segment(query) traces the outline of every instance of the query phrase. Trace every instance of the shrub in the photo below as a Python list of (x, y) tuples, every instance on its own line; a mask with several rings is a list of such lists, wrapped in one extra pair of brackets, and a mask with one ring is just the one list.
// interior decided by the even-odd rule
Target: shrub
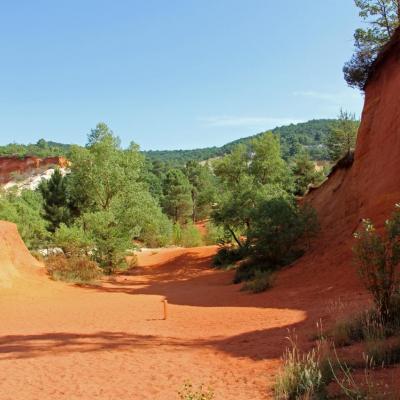
[(297, 346), (295, 342), (291, 340), (292, 347), (286, 349), (283, 358), (283, 367), (277, 378), (274, 388), (274, 392), (276, 400), (316, 399), (325, 397), (326, 385), (331, 381), (331, 373), (328, 361), (324, 359), (321, 354), (321, 348), (319, 347), (313, 349), (307, 353), (302, 353)]
[(18, 196), (17, 193), (9, 192), (0, 193), (0, 220), (4, 220), (12, 222), (16, 224), (19, 232), (24, 242), (29, 249), (39, 249), (48, 245), (49, 235), (47, 229), (47, 223), (42, 216), (43, 211), (42, 200), (40, 193), (28, 190), (23, 190)]
[(55, 232), (54, 237), (54, 242), (56, 246), (60, 247), (67, 256), (76, 256), (88, 254), (94, 246), (94, 244), (90, 237), (85, 233), (81, 227), (77, 225), (69, 226), (62, 223), (59, 227)]
[(177, 223), (173, 227), (173, 243), (176, 245), (186, 247), (198, 247), (203, 245), (202, 237), (200, 232), (196, 226), (190, 223), (184, 226)]
[(400, 324), (399, 317), (391, 319), (391, 321), (383, 322), (376, 310), (367, 310), (351, 317), (346, 320), (342, 320), (338, 321), (331, 331), (330, 334), (335, 344), (339, 346), (347, 346), (354, 342), (380, 340), (394, 335), (400, 333)]
[(89, 283), (98, 279), (102, 276), (102, 272), (96, 263), (85, 256), (74, 256), (69, 258), (62, 254), (54, 255), (47, 258), (46, 263), (47, 273), (55, 280), (59, 280), (67, 282), (82, 283)]
[(201, 234), (199, 230), (195, 225), (191, 224), (187, 224), (183, 229), (182, 232), (182, 236), (181, 243), (183, 247), (198, 247), (203, 245), (203, 242)]
[(246, 257), (249, 253), (249, 249), (245, 247), (238, 247), (222, 246), (218, 251), (213, 258), (213, 265), (216, 267), (221, 267), (225, 266), (230, 265), (239, 261)]
[(204, 241), (206, 245), (212, 245), (219, 244), (223, 242), (224, 242), (226, 234), (225, 233), (223, 228), (219, 226), (217, 226), (210, 221), (209, 220), (206, 224), (206, 232), (204, 237)]
[(382, 367), (398, 363), (400, 362), (400, 341), (398, 337), (394, 340), (375, 340), (367, 341), (366, 346), (366, 354), (371, 361), (374, 366), (382, 366)]
[(377, 233), (374, 226), (370, 220), (363, 220), (363, 229), (355, 234), (357, 241), (354, 249), (355, 260), (359, 269), (360, 275), (367, 290), (372, 294), (375, 305), (378, 312), (383, 321), (389, 321), (393, 316), (390, 311), (393, 307), (393, 301), (400, 288), (400, 277), (399, 273), (400, 257), (400, 204), (397, 204), (391, 219), (387, 220), (385, 224), (385, 232), (381, 235)]
[(255, 256), (268, 262), (275, 266), (287, 265), (303, 253), (303, 249), (308, 245), (310, 240), (318, 232), (318, 224), (315, 211), (309, 206), (299, 208), (295, 203), (284, 198), (275, 198), (262, 202), (255, 211), (254, 222), (249, 232), (249, 241), (252, 245)]
[(274, 280), (274, 274), (270, 271), (259, 271), (259, 270), (255, 272), (254, 276), (250, 281), (245, 282), (241, 289), (243, 291), (249, 291), (253, 293), (260, 293), (272, 287)]
[(210, 389), (211, 388), (205, 389), (203, 385), (200, 385), (197, 390), (193, 388), (192, 384), (188, 382), (187, 381), (184, 385), (182, 390), (178, 392), (178, 394), (181, 400), (212, 400), (216, 397), (214, 397), (214, 392)]

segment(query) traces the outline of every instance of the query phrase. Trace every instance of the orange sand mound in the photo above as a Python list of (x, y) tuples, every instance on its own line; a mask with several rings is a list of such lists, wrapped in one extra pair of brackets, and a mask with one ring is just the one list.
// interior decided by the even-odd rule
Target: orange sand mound
[(33, 276), (40, 264), (29, 252), (19, 235), (16, 225), (8, 222), (0, 221), (0, 288), (12, 287), (15, 282), (24, 279), (32, 279)]
[[(329, 304), (341, 297), (343, 301), (357, 303), (365, 297), (357, 290), (348, 291), (347, 282), (338, 282), (333, 290), (331, 277), (336, 273), (328, 270), (323, 280), (317, 277), (313, 268), (305, 269), (301, 274), (296, 268), (283, 271), (272, 290), (259, 295), (251, 295), (239, 291), (239, 287), (231, 284), (232, 273), (210, 269), (211, 256), (215, 253), (215, 246), (192, 249), (168, 249), (142, 252), (139, 256), (139, 266), (131, 272), (106, 281), (97, 287), (76, 287), (50, 281), (43, 277), (38, 280), (22, 280), (12, 289), (0, 290), (0, 312), (3, 320), (0, 329), (0, 400), (59, 399), (131, 399), (174, 400), (185, 379), (195, 384), (204, 383), (214, 388), (217, 400), (271, 399), (270, 389), (279, 364), (279, 358), (287, 342), (288, 328), (302, 333), (299, 339), (305, 346), (311, 345), (309, 338), (315, 331), (315, 324), (319, 317), (328, 317), (330, 313)], [(165, 296), (169, 302), (169, 319), (162, 321), (162, 302)]]

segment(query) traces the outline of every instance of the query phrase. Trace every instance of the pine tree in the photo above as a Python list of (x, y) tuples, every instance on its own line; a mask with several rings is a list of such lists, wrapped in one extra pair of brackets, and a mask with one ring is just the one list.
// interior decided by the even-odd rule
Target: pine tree
[(355, 52), (350, 60), (343, 67), (344, 76), (347, 83), (352, 87), (357, 87), (363, 90), (369, 73), (370, 67), (379, 52), (383, 46), (390, 38), (400, 23), (400, 0), (354, 0), (355, 4), (359, 9), (359, 15), (365, 22), (369, 23), (369, 27), (365, 29), (360, 28), (355, 31), (354, 36)]
[(49, 229), (52, 233), (59, 227), (61, 223), (68, 223), (70, 219), (70, 211), (68, 205), (68, 199), (66, 185), (66, 179), (62, 174), (58, 167), (54, 172), (50, 180), (41, 182), (39, 189), (43, 198), (44, 217), (49, 223)]

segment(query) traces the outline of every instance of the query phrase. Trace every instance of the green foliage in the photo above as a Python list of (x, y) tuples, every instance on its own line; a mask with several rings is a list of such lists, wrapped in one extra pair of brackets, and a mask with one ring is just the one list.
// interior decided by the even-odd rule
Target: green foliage
[(84, 230), (80, 226), (76, 224), (71, 226), (68, 226), (62, 223), (57, 229), (54, 234), (53, 239), (54, 244), (62, 249), (65, 255), (70, 256), (68, 257), (75, 256), (86, 255), (90, 253), (94, 246), (94, 242)]
[(129, 228), (120, 223), (111, 209), (106, 211), (100, 211), (89, 213), (85, 213), (82, 217), (82, 225), (86, 234), (94, 241), (93, 256), (94, 259), (105, 272), (109, 274), (114, 272), (118, 268), (125, 264), (125, 251), (133, 247), (132, 239), (133, 235)]
[(248, 239), (254, 249), (254, 253), (257, 258), (264, 260), (273, 266), (286, 265), (303, 253), (306, 244), (301, 239), (309, 239), (317, 233), (318, 229), (317, 216), (311, 207), (302, 208), (298, 207), (293, 201), (283, 198), (275, 198), (261, 202), (258, 208), (254, 210), (253, 224), (248, 234)]
[(366, 341), (369, 342), (379, 341), (386, 338), (399, 335), (400, 333), (400, 300), (398, 295), (396, 295), (392, 303), (390, 311), (390, 318), (383, 320), (376, 309), (367, 310), (352, 316), (346, 319), (339, 319), (334, 326), (328, 333), (328, 336), (331, 337), (334, 343), (339, 346), (346, 346), (356, 342)]
[(277, 378), (274, 388), (275, 399), (280, 400), (313, 399), (322, 399), (326, 397), (326, 387), (332, 377), (328, 362), (321, 355), (320, 348), (313, 349), (305, 354), (301, 352), (294, 341), (291, 341), (293, 347), (287, 348), (283, 356), (283, 367)]
[(141, 240), (153, 246), (166, 244), (170, 239), (172, 228), (170, 222), (163, 214), (157, 202), (150, 194), (146, 181), (144, 160), (136, 144), (131, 144), (127, 150), (121, 149), (119, 140), (105, 124), (101, 123), (90, 134), (86, 148), (74, 147), (71, 151), (71, 173), (68, 179), (68, 187), (72, 202), (77, 210), (76, 214), (76, 224), (94, 244), (92, 251), (94, 259), (108, 274), (125, 264), (125, 251), (133, 247), (132, 239)]
[(218, 226), (217, 226), (211, 221), (207, 221), (206, 225), (205, 226), (206, 232), (204, 236), (204, 241), (206, 245), (213, 245), (220, 244), (224, 243), (224, 242), (226, 238), (226, 234), (222, 227)]
[(56, 168), (52, 176), (48, 181), (44, 181), (40, 184), (39, 189), (42, 195), (43, 201), (44, 217), (49, 223), (48, 228), (52, 233), (59, 227), (61, 223), (68, 223), (71, 218), (70, 208), (69, 208), (67, 191), (66, 180), (62, 175), (61, 171), (57, 168)]
[(358, 28), (354, 34), (354, 39), (355, 51), (350, 61), (345, 64), (343, 70), (345, 79), (349, 86), (358, 88), (363, 90), (368, 77), (371, 65), (384, 45), (390, 38), (400, 23), (400, 3), (396, 0), (354, 0), (355, 5), (359, 8), (359, 16), (370, 25), (366, 29)]
[(245, 247), (234, 247), (222, 246), (215, 255), (213, 259), (213, 265), (216, 267), (223, 267), (228, 266), (241, 260), (248, 254), (248, 249)]
[(346, 111), (341, 110), (337, 122), (333, 124), (329, 135), (327, 138), (326, 143), (330, 159), (335, 162), (354, 151), (355, 147), (359, 124), (354, 115)]
[(185, 247), (198, 247), (204, 245), (203, 240), (200, 232), (196, 226), (190, 223), (183, 226), (178, 224), (174, 224), (173, 231), (173, 243), (180, 246)]
[(397, 294), (400, 290), (400, 240), (400, 205), (397, 204), (391, 218), (385, 222), (385, 233), (381, 235), (376, 231), (370, 220), (363, 220), (363, 229), (355, 234), (357, 242), (353, 250), (355, 259), (359, 269), (360, 275), (366, 288), (372, 295), (377, 310), (379, 314), (384, 321), (388, 321), (393, 317), (391, 311)]
[(315, 164), (310, 158), (308, 152), (302, 151), (295, 157), (294, 162), (292, 169), (294, 177), (295, 191), (295, 195), (303, 196), (307, 191), (310, 185), (314, 186), (320, 184), (325, 178), (324, 173), (316, 171)]
[(264, 271), (256, 270), (253, 277), (249, 280), (244, 283), (241, 289), (243, 291), (249, 291), (253, 293), (260, 293), (272, 287), (274, 280), (274, 276), (272, 271)]
[(232, 153), (217, 161), (214, 166), (215, 173), (220, 182), (219, 186), (220, 190), (217, 206), (213, 211), (212, 217), (215, 224), (222, 227), (225, 231), (230, 233), (233, 239), (239, 247), (247, 246), (247, 238), (254, 222), (255, 211), (264, 199), (276, 197), (280, 195), (284, 197), (292, 188), (292, 179), (289, 168), (280, 155), (280, 148), (279, 141), (270, 133), (259, 137), (252, 142), (252, 152), (248, 151), (244, 145), (239, 145), (233, 149)]
[[(283, 157), (285, 159), (289, 159), (302, 149), (306, 148), (313, 160), (323, 160), (328, 159), (324, 144), (326, 138), (329, 133), (331, 124), (335, 120), (324, 119), (319, 120), (312, 120), (304, 123), (292, 124), (273, 129), (272, 133), (280, 139)], [(248, 149), (252, 140), (257, 137), (264, 135), (265, 131), (249, 137), (239, 139), (232, 142), (228, 143), (221, 147), (210, 147), (201, 149), (187, 150), (145, 151), (144, 154), (148, 160), (167, 163), (175, 167), (184, 166), (187, 162), (192, 160), (197, 161), (209, 160), (222, 157), (230, 153), (239, 144), (244, 144)]]
[(175, 223), (185, 223), (193, 212), (193, 203), (191, 190), (192, 188), (188, 179), (180, 169), (175, 169), (168, 170), (164, 182), (164, 195), (162, 204), (165, 212)]
[(44, 157), (65, 156), (68, 154), (71, 145), (58, 143), (50, 141), (45, 141), (44, 139), (40, 139), (36, 144), (31, 144), (25, 145), (14, 143), (9, 144), (4, 146), (0, 146), (0, 156), (8, 156), (13, 155), (21, 157), (30, 156)]
[(214, 397), (214, 393), (211, 388), (206, 389), (205, 390), (204, 385), (200, 385), (196, 390), (191, 383), (187, 382), (185, 382), (185, 383), (182, 390), (178, 392), (179, 398), (182, 400), (212, 400), (216, 397)]
[(203, 166), (195, 161), (189, 161), (186, 165), (185, 170), (184, 170), (191, 186), (192, 210), (192, 221), (195, 222), (206, 218), (210, 215), (212, 204), (214, 203), (216, 196), (216, 185), (215, 178), (208, 165)]
[(47, 228), (47, 223), (43, 218), (43, 205), (41, 196), (39, 192), (34, 192), (26, 190), (19, 195), (12, 192), (0, 193), (0, 220), (10, 221), (16, 224), (20, 234), (26, 245), (30, 249), (37, 249), (47, 244), (49, 239)]
[(102, 272), (96, 263), (86, 256), (82, 255), (78, 256), (67, 257), (62, 254), (54, 255), (47, 258), (46, 263), (47, 272), (53, 280), (59, 280), (67, 282), (80, 283), (90, 283), (98, 279), (102, 276)]

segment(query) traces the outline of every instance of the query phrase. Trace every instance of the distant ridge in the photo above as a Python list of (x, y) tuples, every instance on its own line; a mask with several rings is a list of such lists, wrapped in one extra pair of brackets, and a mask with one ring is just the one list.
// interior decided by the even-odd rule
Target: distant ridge
[[(283, 155), (286, 159), (297, 152), (299, 146), (306, 147), (313, 159), (323, 160), (328, 158), (324, 144), (326, 138), (330, 131), (332, 125), (337, 119), (315, 119), (307, 122), (287, 125), (268, 130), (280, 136)], [(263, 134), (268, 131), (264, 131), (257, 134), (230, 142), (220, 147), (211, 147), (189, 150), (152, 150), (143, 152), (146, 156), (153, 161), (169, 162), (175, 164), (180, 164), (192, 160), (201, 161), (222, 156), (230, 152), (234, 146), (241, 144), (248, 145), (252, 139)]]
[[(286, 159), (295, 154), (301, 147), (306, 148), (313, 159), (323, 160), (327, 158), (326, 148), (324, 144), (327, 136), (335, 119), (315, 119), (307, 122), (288, 125), (274, 128), (270, 131), (280, 136), (283, 155)], [(249, 145), (250, 141), (254, 138), (265, 133), (265, 131), (251, 136), (235, 140), (219, 147), (215, 146), (190, 150), (151, 150), (142, 152), (146, 157), (152, 161), (166, 162), (179, 165), (183, 164), (190, 160), (202, 161), (222, 156), (230, 152), (234, 146), (240, 144)], [(13, 155), (21, 157), (29, 156), (44, 157), (67, 156), (72, 145), (49, 141), (42, 139), (35, 144), (20, 144), (12, 143), (4, 146), (0, 146), (0, 156), (6, 156)]]

